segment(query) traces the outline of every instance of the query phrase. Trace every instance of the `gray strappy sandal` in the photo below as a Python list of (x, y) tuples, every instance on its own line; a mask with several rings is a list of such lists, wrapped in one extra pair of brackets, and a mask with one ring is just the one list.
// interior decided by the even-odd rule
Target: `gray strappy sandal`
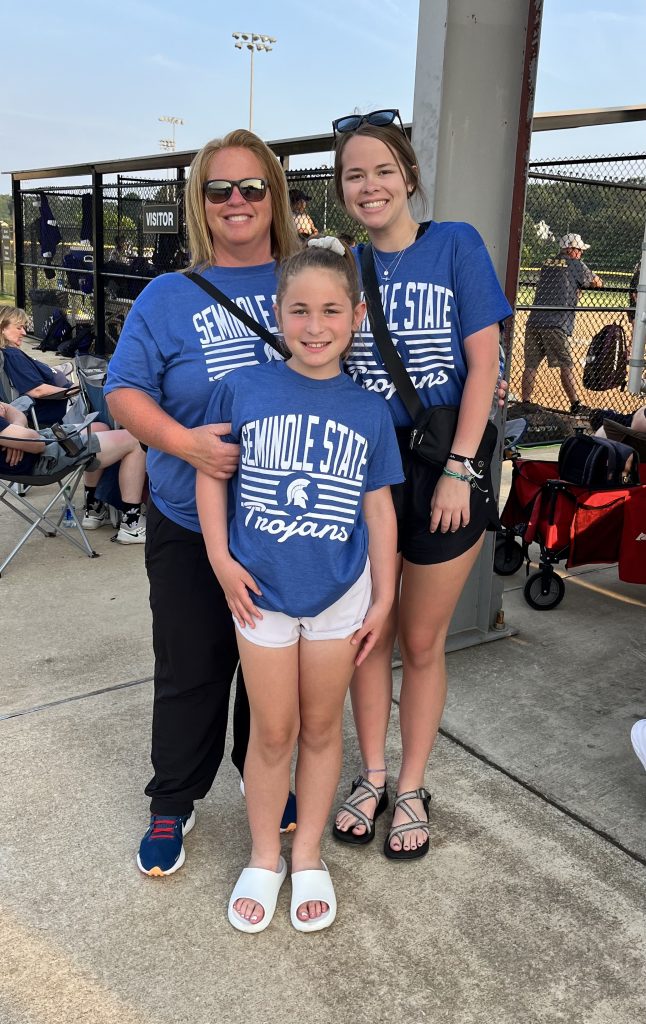
[[(377, 787), (360, 774), (352, 783), (351, 795), (349, 799), (341, 805), (337, 813), (345, 811), (357, 818), (357, 824), (363, 824), (367, 830), (362, 834), (356, 834), (351, 830), (357, 825), (353, 825), (346, 831), (339, 829), (335, 823), (333, 827), (333, 835), (337, 840), (350, 845), (366, 845), (374, 839), (375, 833), (375, 819), (387, 809), (389, 800), (387, 792), (387, 783), (382, 787)], [(376, 803), (376, 808), (372, 819), (360, 809), (360, 805), (369, 799), (374, 799)]]
[[(387, 858), (398, 860), (410, 860), (424, 857), (428, 852), (430, 843), (429, 810), (431, 795), (425, 788), (421, 788), (397, 795), (394, 801), (394, 811), (400, 808), (404, 811), (410, 820), (403, 824), (391, 827), (384, 843), (384, 853)], [(428, 838), (424, 844), (414, 849), (404, 850), (403, 845), (403, 834), (416, 830), (421, 830), (425, 832)], [(426, 821), (419, 819), (407, 802), (411, 799), (421, 799), (426, 815)], [(399, 850), (394, 850), (390, 844), (393, 837), (400, 838), (403, 847)]]

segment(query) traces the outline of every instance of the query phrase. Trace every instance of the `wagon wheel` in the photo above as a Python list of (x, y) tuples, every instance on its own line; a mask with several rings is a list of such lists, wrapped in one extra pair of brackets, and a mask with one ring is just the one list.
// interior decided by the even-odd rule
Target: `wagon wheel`
[(512, 533), (502, 532), (498, 532), (496, 537), (493, 568), (497, 575), (504, 576), (510, 576), (517, 572), (523, 563), (524, 557), (522, 545), (517, 541)]
[(558, 606), (564, 597), (565, 591), (565, 586), (561, 577), (555, 574), (551, 569), (543, 570), (529, 576), (524, 587), (524, 596), (528, 604), (535, 610), (550, 610)]

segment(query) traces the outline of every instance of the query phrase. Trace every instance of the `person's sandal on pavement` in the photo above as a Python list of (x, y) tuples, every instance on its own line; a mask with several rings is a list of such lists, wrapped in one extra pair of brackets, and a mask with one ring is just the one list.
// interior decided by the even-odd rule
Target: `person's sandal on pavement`
[[(394, 813), (399, 807), (403, 810), (410, 820), (400, 825), (391, 827), (384, 843), (384, 853), (387, 858), (397, 860), (409, 860), (421, 858), (428, 853), (430, 843), (429, 810), (431, 795), (424, 787), (397, 795), (394, 801)], [(403, 848), (403, 837), (405, 833), (416, 830), (420, 830), (426, 832), (427, 840), (420, 846), (407, 850)], [(422, 801), (426, 815), (426, 821), (419, 819), (407, 802), (413, 799), (418, 799)], [(392, 849), (391, 842), (393, 838), (398, 838), (402, 843), (402, 848), (398, 850)]]
[[(374, 785), (361, 774), (352, 782), (351, 796), (341, 806), (337, 812), (337, 816), (344, 811), (357, 818), (356, 823), (350, 825), (347, 830), (340, 829), (335, 823), (333, 827), (333, 835), (337, 840), (350, 845), (365, 845), (371, 842), (375, 836), (375, 819), (386, 810), (389, 802), (386, 783), (380, 787)], [(362, 810), (360, 805), (370, 799), (375, 799), (376, 806), (373, 818), (371, 818)], [(361, 824), (365, 826), (366, 831), (361, 834), (354, 833), (352, 829)]]

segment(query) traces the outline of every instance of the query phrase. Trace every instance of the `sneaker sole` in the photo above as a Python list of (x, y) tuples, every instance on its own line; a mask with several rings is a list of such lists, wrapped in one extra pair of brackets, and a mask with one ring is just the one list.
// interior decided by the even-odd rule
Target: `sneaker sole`
[(128, 534), (122, 534), (120, 531), (115, 538), (115, 542), (126, 545), (140, 544), (144, 544), (146, 539), (145, 534), (137, 536), (133, 536)]
[(646, 771), (646, 720), (639, 720), (633, 724), (631, 731), (631, 741), (635, 752)]
[(93, 531), (105, 526), (111, 526), (109, 518), (104, 520), (99, 521), (95, 520), (91, 520), (88, 522), (81, 521), (81, 525), (84, 531)]
[[(179, 857), (173, 866), (165, 871), (158, 866), (154, 866), (150, 869), (144, 868), (141, 862), (139, 852), (137, 855), (137, 865), (140, 871), (149, 877), (165, 877), (172, 874), (181, 868), (185, 861), (185, 852), (183, 844), (182, 846)], [(194, 810), (183, 828), (183, 839), (192, 830), (195, 824), (195, 812)]]

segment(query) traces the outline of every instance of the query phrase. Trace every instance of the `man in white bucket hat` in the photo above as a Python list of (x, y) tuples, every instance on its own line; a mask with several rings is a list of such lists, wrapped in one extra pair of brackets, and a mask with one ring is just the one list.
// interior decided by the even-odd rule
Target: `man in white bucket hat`
[(575, 414), (586, 414), (577, 394), (572, 359), (568, 344), (569, 337), (572, 333), (580, 291), (584, 288), (601, 288), (603, 283), (600, 277), (592, 272), (581, 259), (583, 251), (590, 248), (577, 233), (566, 233), (559, 240), (559, 254), (545, 261), (540, 272), (532, 310), (527, 321), (524, 350), (525, 362), (522, 380), (522, 400), (527, 403), (531, 399), (538, 368), (543, 359), (547, 359), (548, 366), (559, 366), (561, 382), (570, 403), (570, 411)]

